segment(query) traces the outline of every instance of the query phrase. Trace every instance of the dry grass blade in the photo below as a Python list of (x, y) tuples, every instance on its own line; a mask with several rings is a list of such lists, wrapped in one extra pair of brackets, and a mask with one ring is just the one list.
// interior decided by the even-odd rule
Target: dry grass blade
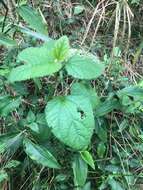
[(96, 14), (98, 13), (98, 10), (99, 6), (106, 0), (103, 0), (99, 2), (95, 8), (95, 9), (91, 18), (87, 26), (83, 39), (81, 43), (81, 45), (83, 45), (85, 41), (90, 30), (90, 28), (92, 24)]
[(126, 9), (127, 18), (128, 24), (128, 38), (127, 49), (127, 51), (129, 46), (131, 35), (131, 18), (135, 17), (134, 16), (127, 2), (125, 3)]
[[(120, 23), (121, 15), (120, 5), (117, 1), (116, 8), (115, 21), (114, 37), (113, 44), (113, 49), (115, 48), (118, 35)], [(113, 56), (113, 51), (112, 52), (112, 58)]]
[(95, 40), (97, 33), (98, 30), (100, 26), (101, 21), (104, 20), (105, 12), (105, 7), (102, 2), (102, 12), (100, 14), (99, 21), (98, 19), (97, 25), (95, 29), (95, 31), (92, 38), (92, 42), (91, 42), (90, 46), (91, 48)]
[(122, 38), (122, 42), (125, 35), (127, 25), (126, 24), (126, 10), (124, 5), (123, 10), (123, 15), (124, 19), (123, 21), (123, 25)]

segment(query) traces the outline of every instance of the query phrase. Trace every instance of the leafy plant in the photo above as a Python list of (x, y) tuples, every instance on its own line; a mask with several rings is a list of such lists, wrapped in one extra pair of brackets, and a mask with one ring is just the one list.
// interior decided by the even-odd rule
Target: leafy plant
[[(7, 48), (0, 70), (0, 122), (2, 134), (0, 137), (0, 151), (1, 155), (0, 176), (0, 188), (4, 188), (5, 184), (9, 183), (11, 190), (26, 189), (31, 190), (57, 190), (76, 189), (74, 190), (115, 189), (136, 189), (135, 185), (142, 179), (142, 154), (143, 150), (142, 145), (143, 133), (142, 128), (143, 94), (142, 82), (134, 84), (129, 81), (125, 81), (124, 73), (125, 69), (122, 64), (122, 49), (115, 46), (110, 57), (108, 51), (103, 57), (96, 54), (91, 51), (87, 52), (72, 44), (73, 37), (64, 35), (53, 39), (49, 37), (45, 20), (41, 12), (34, 9), (21, 1), (17, 6), (16, 10), (18, 15), (19, 22), (26, 22), (29, 28), (17, 24), (11, 32), (3, 33), (0, 37), (0, 43)], [(86, 12), (86, 6), (76, 5), (73, 9), (73, 18), (76, 19)], [(20, 42), (14, 37), (15, 33), (22, 39)], [(96, 3), (92, 1), (91, 4)]]

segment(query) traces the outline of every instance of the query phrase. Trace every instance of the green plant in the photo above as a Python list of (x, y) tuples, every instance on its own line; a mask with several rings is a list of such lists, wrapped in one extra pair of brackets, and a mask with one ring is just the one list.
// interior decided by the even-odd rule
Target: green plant
[(56, 190), (73, 189), (77, 190), (112, 189), (135, 189), (135, 185), (142, 177), (142, 173), (138, 173), (137, 167), (142, 168), (142, 128), (143, 92), (142, 83), (134, 85), (124, 81), (123, 73), (125, 70), (122, 65), (121, 51), (117, 46), (113, 50), (113, 57), (109, 57), (108, 52), (101, 61), (98, 56), (77, 48), (71, 47), (67, 36), (63, 36), (56, 40), (48, 37), (45, 23), (39, 13), (26, 5), (22, 5), (17, 8), (17, 13), (29, 24), (29, 28), (17, 25), (15, 30), (20, 36), (24, 35), (21, 45), (9, 37), (11, 35), (1, 34), (0, 43), (4, 45), (8, 48), (7, 55), (4, 59), (3, 64), (0, 70), (0, 110), (2, 135), (0, 137), (0, 152), (2, 155), (0, 173), (0, 180), (1, 188), (5, 187), (5, 181), (8, 181), (11, 190), (23, 189), (34, 190), (40, 189), (47, 190)]

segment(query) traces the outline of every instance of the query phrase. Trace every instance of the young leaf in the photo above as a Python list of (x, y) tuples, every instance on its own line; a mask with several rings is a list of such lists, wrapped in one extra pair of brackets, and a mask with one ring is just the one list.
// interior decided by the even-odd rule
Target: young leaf
[(80, 155), (76, 155), (72, 164), (73, 171), (74, 175), (74, 182), (75, 186), (82, 186), (80, 187), (84, 186), (85, 182), (86, 182), (88, 169), (87, 165), (82, 159)]
[[(40, 77), (48, 75), (51, 75), (56, 72), (60, 70), (62, 66), (61, 63), (57, 62), (57, 61), (50, 53), (52, 52), (46, 47), (48, 46), (44, 46), (40, 48), (28, 48), (24, 50), (19, 54), (18, 59), (20, 61), (26, 62), (26, 64), (17, 67), (12, 70), (9, 76), (9, 80), (10, 82), (26, 80), (32, 78)], [(52, 43), (50, 43), (50, 50), (51, 50), (54, 44)]]
[(86, 148), (88, 145), (90, 141), (93, 132), (94, 126), (94, 119), (91, 105), (88, 99), (82, 96), (59, 96), (48, 102), (46, 108), (46, 118), (48, 125), (51, 129), (55, 136), (61, 141), (67, 145), (73, 148), (78, 150), (82, 150)]
[(76, 78), (81, 79), (95, 79), (101, 75), (104, 71), (104, 66), (99, 60), (96, 56), (89, 56), (77, 55), (73, 55), (68, 61), (66, 65), (66, 69), (69, 75), (70, 75)]
[(59, 61), (64, 61), (65, 59), (68, 55), (69, 50), (70, 46), (69, 45), (69, 41), (67, 37), (68, 36), (64, 36), (62, 37), (56, 41), (53, 51), (54, 57)]
[(38, 32), (43, 34), (47, 34), (47, 28), (41, 15), (40, 14), (39, 15), (37, 11), (30, 7), (26, 5), (22, 5), (24, 6), (20, 6), (17, 10), (20, 15), (30, 26), (30, 27), (34, 29)]
[(93, 159), (91, 154), (87, 151), (82, 151), (81, 154), (82, 159), (94, 169), (95, 169), (95, 167)]
[(24, 141), (25, 151), (28, 156), (33, 160), (37, 162), (39, 164), (43, 164), (41, 165), (46, 166), (50, 168), (54, 168), (59, 169), (60, 167), (60, 166), (56, 159), (55, 158), (46, 148), (39, 145), (35, 144), (28, 139), (25, 139)]
[(96, 107), (100, 102), (99, 97), (98, 97), (96, 92), (95, 89), (93, 89), (90, 85), (86, 83), (87, 84), (81, 83), (74, 83), (72, 86), (71, 90), (71, 94), (73, 95), (80, 96), (82, 95), (88, 98), (90, 101), (93, 109), (97, 108)]

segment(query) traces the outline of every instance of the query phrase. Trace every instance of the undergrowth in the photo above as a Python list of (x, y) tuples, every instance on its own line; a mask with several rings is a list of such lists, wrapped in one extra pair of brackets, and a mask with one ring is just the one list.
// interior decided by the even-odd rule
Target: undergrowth
[(109, 0), (95, 1), (81, 0), (73, 1), (69, 0), (31, 1), (22, 0), (18, 1), (1, 1), (1, 8), (0, 25), (1, 29), (0, 40), (1, 47), (0, 54), (0, 137), (0, 190), (7, 190), (105, 190), (141, 190), (143, 185), (143, 164), (142, 160), (143, 152), (143, 112), (142, 51), (143, 45), (142, 38), (142, 13), (143, 5), (141, 0)]

